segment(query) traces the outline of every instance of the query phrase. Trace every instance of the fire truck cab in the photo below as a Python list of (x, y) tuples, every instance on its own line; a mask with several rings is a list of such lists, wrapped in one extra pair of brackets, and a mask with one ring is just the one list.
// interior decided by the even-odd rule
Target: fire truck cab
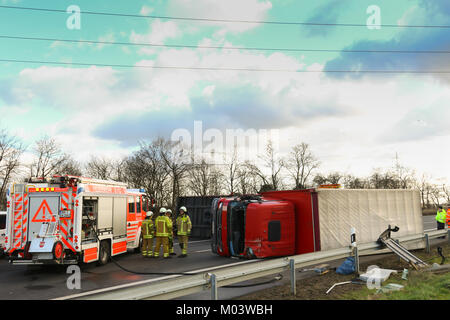
[(55, 176), (52, 180), (34, 179), (28, 183), (21, 184), (17, 183), (9, 185), (7, 191), (7, 208), (5, 246), (5, 251), (11, 264), (76, 264), (80, 262), (88, 263), (96, 261), (100, 264), (106, 264), (110, 257), (140, 248), (140, 232), (141, 224), (149, 207), (149, 202), (143, 189), (127, 189), (126, 184), (119, 182), (71, 176)]

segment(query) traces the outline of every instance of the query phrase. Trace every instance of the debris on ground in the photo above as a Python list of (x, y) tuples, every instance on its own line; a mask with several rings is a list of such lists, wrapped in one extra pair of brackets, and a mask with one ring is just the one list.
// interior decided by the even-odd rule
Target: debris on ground
[(351, 281), (347, 281), (345, 282), (335, 283), (332, 287), (327, 290), (326, 294), (327, 294), (335, 287), (341, 285), (353, 283)]
[(377, 290), (377, 294), (381, 293), (385, 293), (393, 291), (397, 291), (403, 289), (404, 287), (403, 285), (392, 283), (389, 284), (384, 286)]
[(331, 269), (329, 264), (322, 264), (317, 266), (316, 266), (312, 268), (306, 269), (302, 269), (298, 271), (300, 272), (313, 271), (318, 274), (321, 275), (328, 273)]
[[(392, 253), (375, 255), (371, 257), (362, 257), (360, 261), (360, 269), (365, 271), (369, 269), (368, 267), (375, 264), (381, 269), (385, 269), (397, 271), (397, 274), (392, 273), (386, 282), (400, 283), (405, 286), (402, 290), (394, 291), (388, 294), (398, 294), (402, 292), (408, 293), (408, 299), (414, 299), (409, 297), (417, 297), (417, 299), (441, 299), (448, 300), (450, 297), (447, 293), (450, 289), (450, 278), (444, 274), (450, 273), (450, 264), (439, 266), (441, 260), (439, 256), (436, 252), (436, 246), (432, 246), (431, 253), (424, 250), (418, 250), (413, 253), (421, 259), (430, 263), (430, 268), (425, 268), (420, 271), (413, 270), (407, 262), (398, 258), (398, 256)], [(366, 282), (355, 279), (356, 274), (342, 275), (333, 272), (329, 272), (323, 275), (319, 275), (314, 272), (309, 273), (305, 272), (299, 272), (297, 281), (296, 296), (292, 295), (289, 281), (279, 283), (279, 285), (264, 289), (238, 297), (237, 300), (328, 300), (351, 299), (385, 299), (384, 294), (377, 295), (375, 290), (371, 290), (366, 287)], [(434, 278), (444, 277), (444, 281), (436, 282), (436, 291), (429, 288), (425, 292), (418, 290), (417, 294), (411, 292), (410, 285), (417, 286), (417, 281), (422, 282), (425, 286), (435, 282)], [(336, 286), (327, 294), (326, 293), (333, 284), (350, 281), (353, 283)], [(438, 246), (442, 246), (443, 252), (450, 252), (450, 244), (443, 243)], [(409, 270), (407, 280), (402, 279), (402, 272), (405, 268)], [(436, 261), (435, 270), (431, 270), (431, 264)], [(361, 284), (356, 287), (355, 283)]]
[(372, 265), (367, 268), (367, 272), (361, 275), (360, 279), (364, 281), (369, 282), (381, 283), (388, 279), (392, 272), (393, 273), (397, 273), (397, 271), (396, 270), (388, 269), (382, 269), (375, 265)]
[(408, 280), (408, 276), (409, 270), (405, 268), (404, 269), (402, 275), (402, 279), (404, 280)]
[(349, 257), (336, 269), (336, 273), (343, 275), (348, 275), (353, 273), (356, 271), (355, 262), (355, 258), (353, 257)]

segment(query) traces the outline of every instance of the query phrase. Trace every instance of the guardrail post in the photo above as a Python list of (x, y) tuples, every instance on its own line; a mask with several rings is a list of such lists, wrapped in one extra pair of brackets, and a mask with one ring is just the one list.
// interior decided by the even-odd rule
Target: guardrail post
[(295, 265), (295, 261), (294, 259), (290, 259), (289, 261), (290, 269), (291, 289), (291, 294), (295, 296), (296, 294), (296, 282)]
[(358, 248), (356, 247), (354, 248), (355, 262), (355, 270), (356, 274), (359, 274), (360, 270), (359, 265), (359, 257)]
[(426, 249), (426, 253), (430, 253), (430, 243), (428, 234), (425, 234)]
[(215, 274), (211, 274), (210, 278), (211, 288), (211, 300), (218, 300), (217, 287), (217, 281), (216, 276)]

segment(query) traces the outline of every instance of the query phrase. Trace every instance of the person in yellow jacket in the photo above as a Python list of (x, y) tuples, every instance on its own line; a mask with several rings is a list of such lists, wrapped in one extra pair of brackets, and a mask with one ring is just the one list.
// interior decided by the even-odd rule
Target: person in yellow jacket
[(437, 228), (438, 230), (443, 229), (445, 228), (446, 216), (446, 212), (441, 205), (438, 210), (435, 218), (437, 222)]
[(143, 257), (152, 257), (153, 255), (153, 246), (154, 228), (154, 224), (152, 218), (153, 214), (154, 213), (150, 211), (146, 213), (146, 217), (142, 222), (141, 230), (142, 236), (142, 245), (141, 252)]
[(163, 258), (172, 258), (169, 255), (169, 236), (172, 231), (172, 221), (166, 214), (166, 209), (161, 207), (159, 216), (155, 219), (155, 228), (156, 242), (154, 254), (155, 258), (159, 257), (161, 245), (163, 246)]
[[(437, 228), (438, 230), (445, 229), (446, 216), (446, 212), (441, 205), (440, 205), (435, 218), (437, 222)], [(443, 239), (446, 237), (439, 237), (439, 239)]]
[(182, 206), (179, 211), (180, 213), (176, 220), (177, 228), (177, 234), (180, 247), (181, 247), (182, 253), (182, 254), (178, 257), (183, 258), (187, 256), (188, 236), (190, 235), (192, 227), (192, 225), (191, 221), (189, 217), (186, 213), (187, 211), (186, 207)]
[[(173, 228), (171, 228), (171, 231), (169, 235), (169, 256), (170, 254), (172, 256), (177, 254), (174, 252), (173, 243), (173, 237), (174, 235)], [(171, 209), (167, 209), (166, 214), (171, 220), (173, 224), (172, 211)]]

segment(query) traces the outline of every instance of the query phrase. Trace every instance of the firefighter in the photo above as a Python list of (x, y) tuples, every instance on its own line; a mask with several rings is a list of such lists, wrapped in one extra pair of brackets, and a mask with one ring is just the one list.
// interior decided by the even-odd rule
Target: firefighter
[(142, 222), (141, 232), (142, 234), (142, 239), (143, 239), (141, 252), (143, 257), (152, 257), (153, 255), (153, 246), (154, 228), (154, 224), (152, 218), (153, 214), (154, 213), (150, 211), (146, 213), (146, 217)]
[(169, 254), (169, 235), (171, 231), (172, 227), (172, 222), (170, 218), (166, 215), (166, 210), (163, 206), (160, 210), (159, 216), (155, 219), (156, 238), (156, 242), (154, 254), (155, 259), (159, 256), (161, 245), (163, 246), (163, 256), (166, 260), (166, 258), (172, 258)]
[[(437, 222), (437, 229), (440, 230), (445, 228), (446, 216), (446, 212), (441, 205), (439, 208), (436, 214), (436, 216), (435, 218)], [(439, 237), (439, 239), (443, 239), (446, 237)]]
[[(174, 256), (172, 255), (176, 255), (175, 251), (174, 253), (173, 243), (173, 239), (174, 231), (172, 227), (169, 234), (169, 255)], [(170, 219), (173, 225), (172, 211), (171, 209), (167, 209), (166, 214)]]
[(182, 206), (180, 209), (179, 214), (176, 221), (177, 227), (177, 234), (180, 247), (182, 251), (182, 254), (178, 257), (183, 258), (187, 256), (188, 236), (190, 235), (191, 231), (192, 225), (191, 221), (189, 217), (186, 213), (187, 211), (186, 207)]
[(446, 216), (446, 212), (441, 205), (440, 207), (439, 205), (439, 210), (438, 210), (435, 218), (437, 222), (437, 228), (438, 230), (443, 229), (445, 228)]

